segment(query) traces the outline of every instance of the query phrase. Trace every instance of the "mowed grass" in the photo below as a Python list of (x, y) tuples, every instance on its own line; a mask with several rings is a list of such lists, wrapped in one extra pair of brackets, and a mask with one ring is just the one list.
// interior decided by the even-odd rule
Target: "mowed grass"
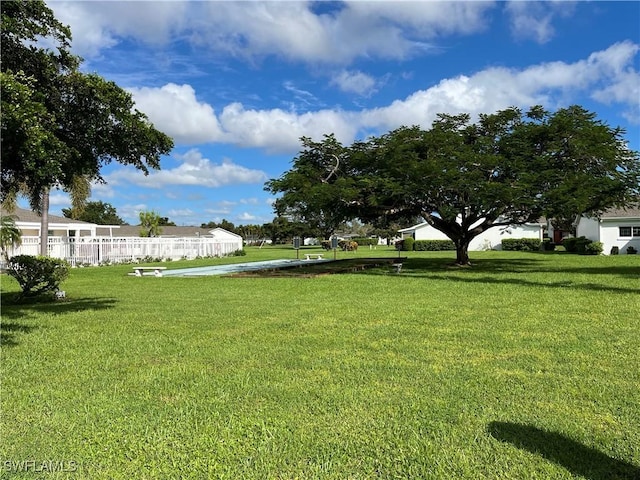
[[(63, 286), (68, 299), (54, 303), (10, 304), (17, 286), (11, 278), (2, 276), (2, 328), (0, 474), (10, 478), (44, 478), (32, 468), (8, 467), (6, 461), (74, 462), (78, 470), (46, 472), (45, 478), (119, 479), (227, 478), (232, 479), (370, 479), (377, 478), (460, 479), (632, 479), (640, 476), (640, 256), (586, 257), (562, 254), (472, 252), (473, 268), (452, 268), (453, 253), (411, 253), (399, 275), (386, 268), (312, 278), (133, 278), (128, 266), (75, 269)], [(247, 257), (167, 263), (168, 267), (295, 257), (291, 248), (249, 248)], [(337, 256), (398, 256), (394, 251), (381, 248)]]

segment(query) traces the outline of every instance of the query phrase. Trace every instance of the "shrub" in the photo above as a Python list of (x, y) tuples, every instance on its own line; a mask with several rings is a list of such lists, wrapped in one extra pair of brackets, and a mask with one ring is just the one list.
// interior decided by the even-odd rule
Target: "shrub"
[(542, 244), (542, 249), (545, 251), (554, 251), (556, 247), (556, 244), (549, 239), (548, 238), (544, 240)]
[(503, 239), (501, 243), (502, 245), (502, 249), (506, 251), (538, 251), (540, 248), (541, 242), (539, 239), (531, 238), (518, 238), (516, 239)]
[(568, 237), (564, 239), (563, 238), (562, 244), (566, 251), (570, 253), (576, 253), (576, 243), (577, 239), (574, 237)]
[(617, 246), (612, 246), (610, 251), (610, 255), (618, 255), (619, 253), (619, 247)]
[(60, 283), (68, 277), (69, 273), (69, 264), (63, 260), (40, 256), (21, 255), (12, 257), (9, 261), (7, 269), (7, 273), (17, 280), (22, 290), (21, 296), (25, 297), (57, 292), (59, 288)]
[(403, 239), (401, 251), (413, 251), (414, 249), (415, 240), (411, 237), (406, 237), (408, 238)]
[(419, 251), (443, 251), (456, 250), (454, 242), (451, 240), (415, 240), (414, 245), (414, 250)]
[(322, 240), (321, 243), (321, 247), (325, 250), (331, 250), (331, 241), (329, 240)]
[(594, 241), (586, 244), (584, 248), (584, 254), (589, 255), (600, 255), (603, 251), (603, 242)]
[(632, 246), (629, 246), (627, 249), (627, 254), (637, 254), (637, 250)]
[(582, 255), (598, 255), (602, 253), (603, 249), (603, 244), (600, 242), (595, 242), (583, 236), (575, 238), (573, 237), (563, 239), (563, 245), (568, 253), (576, 253)]

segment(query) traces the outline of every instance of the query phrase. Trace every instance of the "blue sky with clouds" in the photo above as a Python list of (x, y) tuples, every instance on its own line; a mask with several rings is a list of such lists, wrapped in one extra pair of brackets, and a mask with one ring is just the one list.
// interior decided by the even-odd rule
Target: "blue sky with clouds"
[[(141, 210), (153, 210), (181, 225), (193, 225), (226, 219), (236, 224), (262, 224), (273, 220), (272, 196), (263, 190), (265, 180), (283, 175), (299, 150), (301, 135), (318, 139), (330, 132), (346, 144), (408, 124), (428, 127), (438, 113), (489, 113), (513, 105), (525, 108), (540, 103), (550, 110), (573, 104), (583, 105), (612, 126), (624, 126), (632, 149), (640, 149), (640, 2), (501, 2), (355, 1), (351, 2), (235, 1), (212, 2), (142, 1), (49, 1), (57, 18), (72, 28), (74, 52), (85, 59), (82, 69), (100, 74), (131, 92), (139, 110), (145, 112), (156, 127), (174, 138), (175, 148), (162, 162), (162, 169), (147, 176), (115, 163), (103, 169), (107, 185), (94, 185), (91, 199), (111, 203), (125, 220), (135, 225)], [(53, 192), (51, 213), (57, 214), (70, 203), (64, 192)]]

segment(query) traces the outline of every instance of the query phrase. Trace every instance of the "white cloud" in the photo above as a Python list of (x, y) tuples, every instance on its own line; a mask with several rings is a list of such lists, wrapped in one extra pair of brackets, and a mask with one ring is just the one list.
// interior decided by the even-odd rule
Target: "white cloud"
[(376, 80), (371, 76), (359, 71), (352, 71), (342, 70), (342, 71), (334, 75), (330, 82), (332, 85), (336, 85), (343, 91), (349, 93), (354, 93), (361, 96), (369, 96), (376, 91)]
[(192, 210), (187, 208), (185, 209), (172, 209), (168, 210), (167, 214), (170, 220), (176, 222), (175, 218), (193, 217), (197, 214)]
[(67, 193), (60, 191), (56, 191), (49, 194), (49, 201), (50, 207), (68, 207), (72, 204), (69, 196)]
[(258, 217), (247, 212), (244, 212), (237, 217), (240, 221), (253, 221), (257, 219)]
[(176, 143), (185, 144), (194, 144), (217, 141), (222, 139), (222, 132), (214, 110), (209, 104), (198, 101), (193, 88), (189, 85), (178, 85), (170, 83), (160, 88), (134, 88), (130, 89), (138, 110), (146, 114), (151, 120), (156, 128), (172, 137)]
[[(226, 105), (217, 117), (212, 106), (197, 101), (192, 86), (168, 84), (158, 89), (147, 88), (135, 90), (136, 99), (157, 127), (180, 142), (190, 141), (231, 143), (238, 146), (262, 148), (272, 152), (296, 152), (299, 148), (299, 137), (306, 136), (319, 140), (324, 134), (334, 133), (340, 142), (349, 143), (364, 132), (375, 130), (384, 131), (406, 125), (429, 126), (438, 113), (456, 113), (467, 112), (473, 115), (495, 111), (515, 105), (525, 108), (539, 103), (552, 110), (586, 93), (601, 103), (621, 103), (632, 117), (638, 110), (638, 73), (634, 68), (634, 60), (640, 50), (640, 46), (628, 41), (615, 44), (574, 63), (556, 62), (543, 63), (520, 69), (491, 67), (473, 74), (444, 79), (434, 86), (414, 93), (383, 107), (354, 111), (324, 109), (299, 113), (277, 109), (248, 109), (236, 102)], [(151, 175), (148, 181), (170, 183), (169, 174), (197, 184), (219, 185), (228, 182), (257, 182), (262, 172), (250, 171), (227, 161), (214, 167), (209, 160), (195, 157), (180, 168)], [(346, 82), (358, 76), (346, 74)]]
[(573, 12), (575, 6), (575, 2), (567, 1), (547, 1), (543, 2), (523, 1), (513, 1), (505, 3), (505, 9), (511, 20), (511, 27), (512, 33), (516, 38), (525, 39), (531, 38), (538, 43), (543, 44), (549, 41), (555, 34), (555, 29), (553, 25), (553, 21), (556, 16), (566, 16)]
[(205, 48), (216, 53), (249, 58), (259, 58), (272, 55), (298, 61), (346, 64), (359, 57), (404, 58), (432, 47), (427, 41), (446, 34), (468, 34), (483, 30), (487, 25), (483, 15), (494, 6), (492, 2), (346, 2), (336, 6), (333, 11), (315, 12), (313, 2), (303, 1), (293, 2), (260, 1), (242, 2), (116, 2), (98, 1), (86, 2), (52, 1), (48, 3), (62, 22), (70, 25), (74, 36), (73, 48), (75, 52), (85, 57), (93, 57), (127, 38), (148, 44), (161, 45), (176, 37), (188, 40), (195, 48)]
[(139, 216), (140, 212), (146, 211), (150, 210), (146, 204), (133, 204), (135, 205), (127, 204), (117, 207), (117, 214), (122, 218), (130, 223), (134, 225), (139, 223)]
[(228, 159), (223, 159), (222, 163), (217, 164), (206, 158), (195, 148), (182, 155), (175, 155), (175, 158), (183, 162), (177, 167), (155, 171), (146, 176), (138, 172), (132, 173), (132, 169), (124, 168), (109, 174), (107, 181), (128, 182), (138, 185), (153, 188), (162, 188), (168, 185), (184, 185), (203, 186), (213, 188), (227, 185), (250, 184), (263, 183), (268, 177), (263, 171), (250, 169), (234, 163)]
[(52, 1), (47, 3), (61, 22), (70, 25), (73, 36), (72, 45), (74, 52), (84, 57), (93, 57), (99, 55), (101, 51), (115, 45), (127, 37), (142, 41), (146, 43), (160, 45), (168, 42), (172, 33), (182, 31), (188, 27), (189, 10), (194, 7), (185, 2), (130, 2), (96, 1), (85, 2), (71, 1)]
[(351, 114), (342, 111), (324, 110), (299, 114), (278, 109), (264, 110), (247, 110), (241, 103), (232, 103), (224, 108), (220, 116), (220, 122), (227, 138), (230, 143), (247, 147), (262, 147), (272, 152), (295, 151), (299, 146), (299, 138), (305, 136), (320, 139), (324, 133), (334, 132), (339, 140), (348, 141), (354, 138), (357, 129), (350, 120)]
[(462, 76), (443, 80), (436, 86), (416, 92), (405, 99), (395, 101), (389, 106), (361, 112), (361, 126), (386, 130), (413, 124), (429, 126), (438, 113), (456, 113), (467, 112), (473, 115), (495, 111), (515, 105), (525, 108), (537, 104), (553, 109), (573, 100), (577, 94), (590, 93), (599, 101), (607, 100), (621, 102), (625, 108), (637, 109), (638, 97), (624, 94), (623, 87), (634, 89), (630, 86), (639, 76), (633, 68), (633, 61), (640, 47), (630, 42), (622, 42), (591, 55), (586, 59), (574, 63), (554, 62), (535, 65), (522, 70), (502, 68), (490, 68), (469, 76)]

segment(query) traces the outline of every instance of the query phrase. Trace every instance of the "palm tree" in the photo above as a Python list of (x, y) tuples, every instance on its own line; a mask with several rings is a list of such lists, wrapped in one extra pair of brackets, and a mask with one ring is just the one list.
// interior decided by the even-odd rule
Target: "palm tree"
[(13, 216), (7, 215), (0, 216), (0, 248), (4, 257), (7, 262), (9, 261), (8, 250), (9, 248), (21, 245), (22, 237), (21, 230), (17, 227)]
[(154, 237), (158, 236), (161, 232), (160, 221), (160, 216), (156, 212), (150, 211), (143, 211), (139, 213), (140, 223), (141, 228), (140, 235), (142, 237)]

